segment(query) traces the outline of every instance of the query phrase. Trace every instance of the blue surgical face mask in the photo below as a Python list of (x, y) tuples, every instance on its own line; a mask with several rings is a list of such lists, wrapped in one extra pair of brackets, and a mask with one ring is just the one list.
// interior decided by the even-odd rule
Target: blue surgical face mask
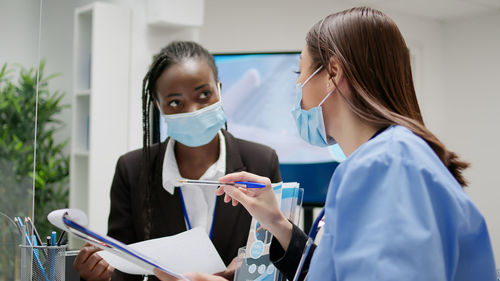
[(226, 117), (221, 105), (220, 96), (220, 87), (218, 84), (219, 99), (220, 100), (213, 104), (193, 112), (163, 115), (161, 116), (163, 121), (167, 123), (167, 135), (179, 142), (190, 147), (198, 147), (207, 144), (215, 137), (217, 133), (224, 125), (226, 121)]
[(317, 106), (308, 110), (301, 109), (302, 93), (302, 89), (310, 79), (322, 69), (321, 65), (317, 70), (310, 75), (303, 83), (298, 83), (296, 86), (296, 90), (297, 100), (294, 109), (291, 111), (294, 118), (300, 135), (304, 140), (313, 145), (324, 147), (325, 146), (336, 144), (336, 141), (331, 137), (326, 134), (322, 110), (321, 106), (327, 98), (331, 95), (332, 91), (328, 93), (318, 106)]

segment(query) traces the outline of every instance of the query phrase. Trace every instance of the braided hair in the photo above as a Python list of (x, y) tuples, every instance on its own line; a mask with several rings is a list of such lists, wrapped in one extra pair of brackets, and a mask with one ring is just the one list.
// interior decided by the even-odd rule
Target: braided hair
[(173, 65), (179, 64), (188, 59), (194, 59), (205, 60), (212, 70), (215, 80), (218, 81), (218, 73), (213, 56), (207, 50), (197, 43), (189, 41), (174, 41), (162, 49), (159, 53), (154, 56), (153, 61), (148, 71), (143, 79), (142, 92), (143, 131), (142, 168), (142, 177), (145, 188), (145, 199), (143, 211), (143, 216), (145, 223), (144, 235), (146, 240), (151, 238), (152, 226), (152, 189), (151, 184), (153, 180), (152, 166), (150, 162), (151, 132), (151, 110), (154, 101), (158, 102), (156, 90), (156, 82), (163, 72)]

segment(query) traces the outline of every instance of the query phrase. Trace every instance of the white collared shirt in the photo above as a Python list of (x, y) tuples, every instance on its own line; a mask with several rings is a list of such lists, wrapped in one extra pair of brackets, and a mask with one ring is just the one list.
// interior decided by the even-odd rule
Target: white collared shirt
[[(216, 186), (187, 185), (181, 187), (182, 195), (190, 223), (192, 228), (197, 227), (203, 227), (210, 236), (215, 206), (216, 198), (215, 192)], [(164, 189), (172, 195), (176, 186), (179, 186), (179, 179), (185, 179), (180, 174), (175, 156), (174, 149), (175, 140), (170, 138), (168, 142), (163, 163), (162, 180)], [(221, 131), (218, 132), (219, 137), (220, 153), (217, 161), (208, 168), (198, 180), (216, 180), (225, 174), (226, 168), (226, 152), (225, 139)]]

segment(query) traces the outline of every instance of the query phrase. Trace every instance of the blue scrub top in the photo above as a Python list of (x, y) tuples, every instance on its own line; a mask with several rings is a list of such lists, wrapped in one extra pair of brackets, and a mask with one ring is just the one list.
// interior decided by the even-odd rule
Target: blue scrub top
[(311, 261), (308, 280), (406, 280), (419, 280), (432, 281), (442, 280), (469, 281), (480, 280), (496, 281), (495, 263), (485, 220), (459, 184), (425, 141), (404, 127), (392, 126), (361, 146), (337, 168), (330, 183), (325, 206), (325, 229), (320, 243)]

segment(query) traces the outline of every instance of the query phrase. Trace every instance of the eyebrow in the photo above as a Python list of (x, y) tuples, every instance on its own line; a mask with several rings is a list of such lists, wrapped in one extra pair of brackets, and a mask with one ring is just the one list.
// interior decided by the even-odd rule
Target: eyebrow
[(200, 89), (204, 87), (209, 85), (210, 84), (207, 83), (203, 84), (194, 88), (195, 91)]
[[(166, 97), (181, 96), (183, 95), (180, 93), (170, 93), (166, 95)], [(200, 89), (204, 87), (209, 85), (210, 84), (207, 83), (203, 84), (194, 88), (195, 91)]]
[(168, 93), (166, 97), (178, 96), (182, 96), (182, 94), (180, 93), (170, 93), (169, 95)]

